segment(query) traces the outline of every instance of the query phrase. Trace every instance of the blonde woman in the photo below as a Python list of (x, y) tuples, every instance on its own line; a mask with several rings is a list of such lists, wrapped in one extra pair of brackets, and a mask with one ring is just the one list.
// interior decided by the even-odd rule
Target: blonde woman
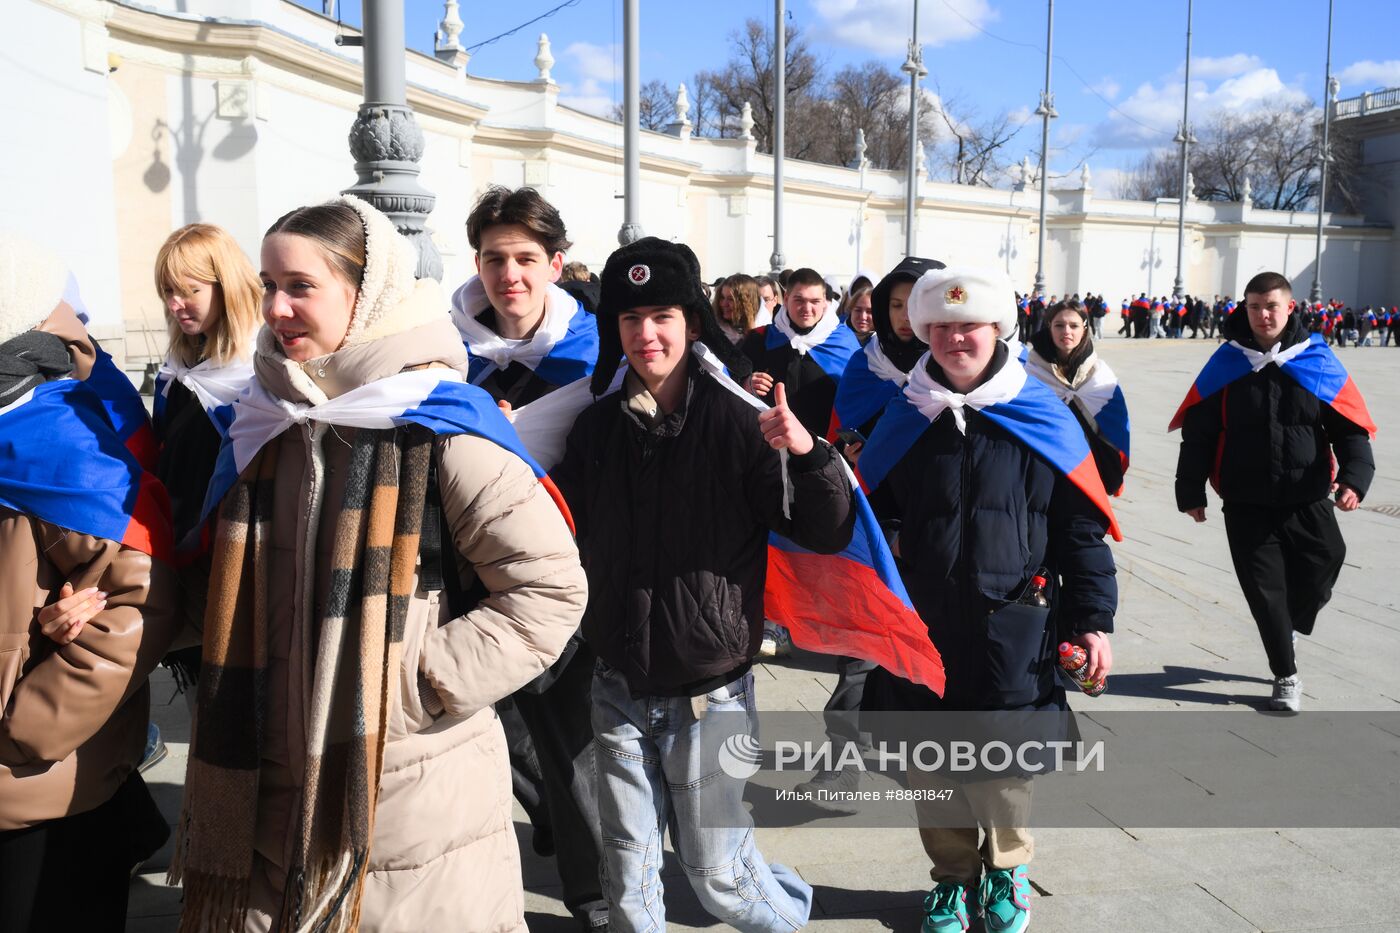
[[(174, 231), (161, 247), (155, 261), (154, 284), (164, 307), (169, 337), (167, 355), (159, 373), (153, 408), (153, 426), (160, 446), (155, 472), (170, 494), (176, 541), (183, 543), (181, 583), (184, 617), (197, 629), (202, 622), (208, 578), (208, 534), (203, 534), (200, 516), (220, 446), (231, 416), (231, 404), (252, 378), (251, 353), (254, 336), (260, 322), (261, 284), (252, 266), (230, 234), (217, 226), (196, 222)], [(165, 662), (183, 688), (198, 679), (199, 647), (173, 650)]]

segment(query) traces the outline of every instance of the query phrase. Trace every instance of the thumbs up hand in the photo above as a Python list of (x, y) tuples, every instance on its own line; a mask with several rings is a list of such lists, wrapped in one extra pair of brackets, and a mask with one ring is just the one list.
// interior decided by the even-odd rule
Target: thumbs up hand
[(759, 415), (759, 424), (766, 440), (775, 450), (788, 449), (793, 454), (800, 456), (810, 452), (814, 446), (814, 439), (787, 405), (785, 384), (779, 381), (775, 386), (775, 405)]

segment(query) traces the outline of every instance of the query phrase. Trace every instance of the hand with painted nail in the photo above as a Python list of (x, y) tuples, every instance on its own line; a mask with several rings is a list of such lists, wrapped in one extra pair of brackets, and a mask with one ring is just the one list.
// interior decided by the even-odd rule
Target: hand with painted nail
[(43, 634), (59, 645), (67, 645), (77, 638), (85, 625), (105, 609), (108, 594), (92, 586), (76, 593), (71, 583), (64, 583), (57, 601), (42, 608), (39, 613), (38, 619)]

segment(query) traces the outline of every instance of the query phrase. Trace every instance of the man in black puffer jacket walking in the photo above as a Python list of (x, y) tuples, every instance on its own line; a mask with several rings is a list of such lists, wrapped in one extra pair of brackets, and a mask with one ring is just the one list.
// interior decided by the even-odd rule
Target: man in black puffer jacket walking
[[(730, 349), (701, 290), (699, 264), (689, 247), (648, 237), (614, 252), (604, 268), (599, 316), (600, 354), (592, 391), (601, 398), (580, 415), (568, 437), (564, 458), (552, 474), (575, 517), (590, 593), (582, 631), (598, 655), (592, 698), (610, 930), (622, 931), (666, 929), (660, 881), (662, 841), (667, 825), (692, 887), (707, 910), (742, 931), (794, 931), (807, 924), (813, 890), (790, 868), (767, 864), (755, 848), (752, 822), (742, 804), (745, 780), (717, 769), (716, 750), (753, 744), (754, 683), (751, 665), (761, 638), (769, 530), (820, 553), (837, 553), (850, 542), (855, 520), (851, 487), (838, 453), (803, 427), (778, 382), (774, 407), (760, 413), (742, 390), (694, 347), (700, 338), (737, 378), (744, 376), (743, 358)], [(621, 390), (612, 392), (613, 361), (626, 354)]]
[(1222, 499), (1226, 530), (1236, 574), (1260, 633), (1275, 681), (1270, 709), (1297, 712), (1302, 701), (1294, 653), (1294, 633), (1311, 634), (1317, 615), (1329, 600), (1346, 553), (1333, 508), (1352, 512), (1367, 492), (1375, 471), (1370, 441), (1375, 429), (1357, 390), (1321, 335), (1309, 335), (1294, 307), (1290, 282), (1278, 273), (1260, 273), (1245, 288), (1245, 312), (1227, 317), (1222, 332), (1227, 341), (1206, 366), (1171, 427), (1183, 427), (1176, 479), (1177, 505), (1198, 523), (1206, 521), (1206, 483), (1209, 478)]

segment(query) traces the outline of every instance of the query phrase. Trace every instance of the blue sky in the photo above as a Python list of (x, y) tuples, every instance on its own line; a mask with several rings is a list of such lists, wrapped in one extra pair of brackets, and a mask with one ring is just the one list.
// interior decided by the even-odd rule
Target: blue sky
[[(1116, 172), (1133, 166), (1150, 147), (1169, 144), (1180, 117), (1187, 1), (1060, 0), (1055, 11), (1053, 90), (1060, 118), (1052, 123), (1052, 175), (1088, 158), (1099, 190), (1111, 190)], [(1325, 69), (1327, 0), (1196, 0), (1192, 54), (1192, 122), (1198, 123), (1211, 112), (1247, 110), (1272, 97), (1321, 100)], [(1041, 0), (920, 0), (920, 32), (931, 91), (935, 82), (947, 98), (988, 115), (1004, 110), (1026, 116), (1035, 108), (1042, 83), (1046, 4)], [(533, 79), (536, 42), (541, 30), (550, 35), (563, 102), (604, 113), (621, 93), (621, 0), (578, 0), (570, 7), (474, 52), (468, 71), (479, 76)], [(642, 80), (659, 79), (672, 86), (701, 69), (718, 67), (728, 58), (729, 35), (749, 18), (772, 19), (772, 0), (641, 0)], [(904, 60), (913, 0), (787, 0), (790, 21), (799, 26), (831, 70), (877, 57), (896, 68)], [(1389, 39), (1400, 33), (1400, 2), (1368, 0), (1336, 0), (1332, 68), (1341, 81), (1342, 98), (1400, 83), (1400, 52)], [(515, 0), (512, 4), (462, 0), (463, 45), (470, 46), (518, 26), (558, 5), (562, 0)], [(428, 50), (443, 7), (439, 0), (407, 0), (409, 45)], [(1024, 129), (1014, 142), (1016, 157), (1039, 150), (1039, 122)], [(345, 19), (358, 22), (358, 0), (341, 0)], [(298, 0), (319, 10), (319, 0)]]

